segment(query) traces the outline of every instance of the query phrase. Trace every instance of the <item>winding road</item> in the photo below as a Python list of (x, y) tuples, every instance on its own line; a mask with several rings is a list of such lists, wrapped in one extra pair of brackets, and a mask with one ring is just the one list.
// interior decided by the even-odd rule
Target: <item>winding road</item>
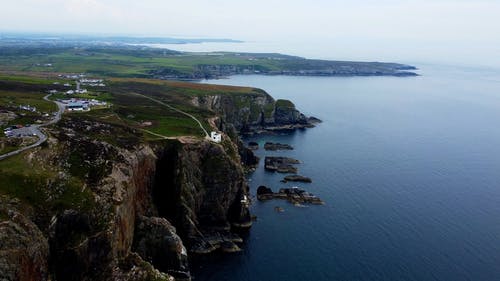
[[(60, 121), (62, 114), (65, 109), (65, 105), (61, 103), (56, 101), (51, 101), (57, 104), (58, 110), (55, 115), (53, 119), (43, 124), (37, 125), (33, 125), (29, 127), (24, 127), (23, 130), (28, 134), (34, 136), (38, 136), (39, 140), (33, 144), (5, 154), (0, 155), (0, 161), (14, 155), (16, 155), (22, 152), (39, 146), (47, 140), (47, 136), (39, 129), (42, 127), (54, 124)], [(43, 97), (43, 99), (50, 102), (49, 98), (50, 94)]]
[[(0, 161), (14, 155), (16, 155), (22, 152), (39, 146), (47, 140), (47, 136), (39, 129), (42, 127), (54, 124), (60, 121), (63, 113), (65, 109), (65, 105), (57, 101), (51, 101), (57, 104), (58, 110), (53, 119), (46, 123), (38, 125), (34, 125), (27, 127), (22, 128), (24, 134), (36, 136), (40, 139), (33, 144), (5, 154), (0, 155)], [(134, 94), (148, 99), (162, 105), (167, 107), (172, 110), (187, 116), (192, 119), (197, 123), (204, 133), (206, 139), (210, 139), (210, 136), (208, 132), (203, 126), (201, 122), (193, 115), (178, 109), (168, 104), (153, 98), (137, 93), (132, 93)], [(148, 131), (148, 132), (160, 137), (167, 138), (167, 137)], [(44, 100), (49, 101), (50, 94), (43, 97)], [(16, 134), (16, 132), (13, 133)]]

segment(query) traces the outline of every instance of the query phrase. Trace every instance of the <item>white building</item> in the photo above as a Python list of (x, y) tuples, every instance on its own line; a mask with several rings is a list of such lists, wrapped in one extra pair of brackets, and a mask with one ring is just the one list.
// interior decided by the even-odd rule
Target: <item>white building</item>
[(89, 110), (88, 105), (81, 102), (69, 102), (66, 107), (68, 111), (87, 111)]
[(211, 140), (217, 143), (220, 143), (222, 140), (222, 134), (218, 133), (214, 131), (212, 131), (211, 134)]

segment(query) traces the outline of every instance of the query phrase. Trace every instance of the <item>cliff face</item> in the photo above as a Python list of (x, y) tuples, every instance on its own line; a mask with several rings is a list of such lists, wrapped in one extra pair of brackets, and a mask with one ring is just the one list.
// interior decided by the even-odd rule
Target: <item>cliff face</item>
[(35, 190), (38, 200), (34, 200), (30, 192), (17, 207), (11, 204), (15, 196), (0, 200), (0, 277), (12, 280), (190, 280), (188, 256), (218, 251), (231, 252), (240, 250), (238, 245), (243, 239), (236, 234), (252, 226), (248, 206), (248, 188), (241, 163), (255, 165), (258, 160), (241, 142), (238, 134), (278, 130), (288, 130), (313, 126), (315, 119), (307, 118), (296, 109), (292, 102), (281, 100), (276, 101), (263, 91), (257, 90), (252, 94), (199, 96), (192, 100), (195, 105), (213, 111), (217, 117), (210, 120), (211, 124), (226, 133), (221, 144), (194, 138), (184, 138), (144, 143), (141, 133), (126, 126), (113, 125), (78, 115), (70, 115), (48, 130), (49, 140), (45, 146), (34, 150), (23, 156), (29, 167), (44, 167), (37, 177), (49, 176), (26, 186)]
[[(209, 253), (223, 247), (227, 248), (229, 243), (241, 242), (241, 238), (231, 232), (233, 227), (249, 227), (251, 223), (247, 205), (241, 202), (248, 190), (234, 144), (229, 141), (221, 145), (199, 139), (188, 143), (172, 140), (153, 146), (142, 146), (133, 150), (118, 149), (103, 143), (95, 142), (85, 145), (89, 151), (108, 151), (102, 156), (111, 162), (109, 174), (100, 179), (92, 178), (95, 184), (91, 187), (96, 197), (97, 207), (92, 213), (67, 210), (55, 217), (50, 228), (51, 259), (55, 276), (57, 280), (113, 279), (124, 274), (119, 262), (125, 259), (132, 253), (137, 253), (142, 260), (180, 280), (190, 279), (187, 253)], [(95, 161), (85, 155), (83, 155), (84, 161)], [(238, 248), (234, 244), (230, 244), (232, 248)]]
[[(229, 142), (221, 145), (205, 141), (188, 144), (174, 142), (164, 148), (160, 155), (158, 163), (158, 171), (156, 175), (153, 196), (160, 216), (165, 217), (174, 224), (190, 251), (197, 253), (206, 253), (211, 252), (230, 242), (237, 242), (242, 240), (229, 231), (235, 227), (249, 227), (251, 223), (247, 205), (242, 200), (246, 197), (248, 189), (234, 144)], [(226, 149), (232, 151), (230, 155)], [(224, 146), (230, 146), (225, 149)]]
[[(92, 199), (86, 205), (72, 204), (70, 209), (46, 210), (36, 209), (28, 213), (19, 211), (9, 203), (10, 197), (0, 202), (0, 277), (10, 280), (162, 280), (190, 280), (188, 255), (212, 252), (216, 250), (231, 251), (239, 249), (235, 242), (243, 242), (232, 230), (250, 227), (251, 223), (247, 205), (243, 201), (248, 191), (236, 145), (228, 139), (221, 144), (195, 139), (185, 142), (170, 140), (148, 144), (140, 143), (120, 145), (88, 137), (88, 133), (82, 127), (106, 134), (113, 134), (112, 128), (96, 122), (69, 119), (64, 121), (64, 129), (52, 129), (49, 147), (37, 150), (26, 156), (27, 161), (43, 161), (51, 164), (62, 178), (78, 177), (83, 183), (78, 192), (89, 193)], [(47, 185), (39, 188), (49, 195), (54, 184), (47, 180)]]
[(298, 111), (293, 103), (287, 100), (275, 100), (265, 92), (258, 89), (256, 94), (234, 95), (223, 95), (201, 96), (193, 98), (192, 103), (197, 106), (214, 111), (219, 118), (216, 125), (223, 131), (229, 134), (245, 134), (258, 133), (266, 131), (289, 130), (293, 130), (299, 128), (313, 127), (319, 120), (315, 118), (309, 118)]
[[(131, 249), (134, 242), (137, 225), (136, 218), (146, 216), (154, 216), (156, 211), (152, 203), (151, 190), (156, 170), (156, 156), (153, 150), (148, 146), (142, 145), (132, 149), (125, 149), (110, 145), (104, 142), (90, 141), (73, 137), (69, 142), (70, 147), (81, 145), (90, 153), (80, 152), (82, 160), (89, 163), (91, 167), (99, 167), (99, 161), (104, 161), (107, 167), (100, 177), (83, 175), (92, 181), (87, 186), (92, 192), (95, 201), (92, 209), (66, 210), (54, 216), (49, 227), (50, 258), (51, 270), (55, 280), (147, 280), (151, 278), (166, 279), (170, 277), (157, 271), (146, 257), (134, 254)], [(102, 157), (93, 158), (92, 152), (99, 151)]]
[(48, 274), (48, 263), (49, 249), (47, 240), (37, 226), (25, 216), (16, 209), (17, 203), (15, 199), (13, 202), (8, 202), (6, 198), (0, 198), (2, 208), (0, 208), (0, 280), (18, 280), (22, 281), (37, 280), (47, 280)]

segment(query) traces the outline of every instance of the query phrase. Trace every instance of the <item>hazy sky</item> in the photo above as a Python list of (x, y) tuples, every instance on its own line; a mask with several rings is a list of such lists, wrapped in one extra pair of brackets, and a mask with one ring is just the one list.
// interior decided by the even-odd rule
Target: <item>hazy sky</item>
[(252, 41), (286, 42), (292, 52), (299, 53), (302, 47), (304, 54), (311, 55), (317, 50), (319, 57), (370, 59), (398, 59), (417, 60), (429, 57), (453, 60), (473, 61), (477, 59), (481, 64), (500, 65), (500, 0), (347, 0), (343, 1), (337, 0), (254, 0), (250, 1), (230, 0), (185, 0), (181, 1), (147, 0), (140, 1), (120, 0), (3, 0), (0, 11), (0, 30), (5, 31), (24, 31), (137, 35), (150, 36), (207, 37), (230, 38)]

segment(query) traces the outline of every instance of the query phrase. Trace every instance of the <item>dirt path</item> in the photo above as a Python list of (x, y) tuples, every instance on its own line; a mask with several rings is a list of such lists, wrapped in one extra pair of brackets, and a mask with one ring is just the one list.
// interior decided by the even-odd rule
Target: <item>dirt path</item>
[(134, 94), (148, 99), (157, 103), (165, 106), (172, 110), (187, 116), (194, 120), (199, 126), (203, 131), (205, 135), (205, 138), (209, 139), (210, 137), (209, 133), (206, 130), (203, 126), (201, 122), (194, 116), (193, 115), (178, 109), (168, 104), (158, 100), (151, 97), (146, 96), (138, 93), (132, 93)]

